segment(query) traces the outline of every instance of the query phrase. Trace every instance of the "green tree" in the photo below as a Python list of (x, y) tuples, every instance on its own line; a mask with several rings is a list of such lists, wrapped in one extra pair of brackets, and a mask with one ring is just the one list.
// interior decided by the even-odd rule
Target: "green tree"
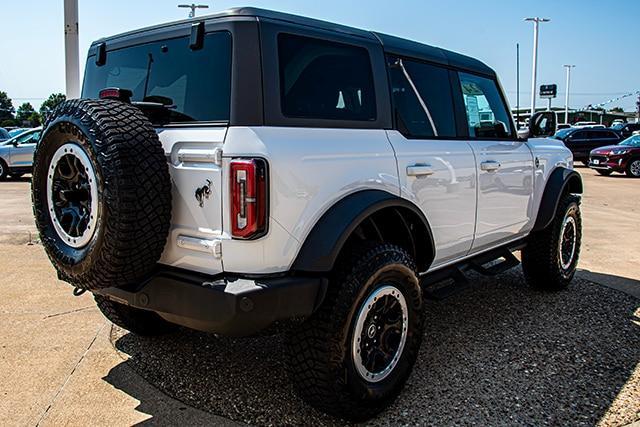
[(8, 119), (4, 119), (0, 121), (0, 127), (6, 128), (9, 127), (13, 126), (17, 126), (18, 124), (16, 120), (12, 118)]
[(32, 127), (33, 126), (40, 126), (42, 123), (42, 116), (37, 112), (33, 112), (29, 117), (29, 119), (28, 119)]
[(615, 107), (611, 109), (610, 108), (610, 112), (620, 113), (624, 113), (624, 110), (620, 107)]
[(6, 92), (0, 91), (0, 120), (12, 119), (14, 114), (15, 110), (13, 106), (12, 101), (8, 96)]
[(32, 105), (28, 102), (21, 104), (18, 108), (16, 112), (16, 120), (21, 123), (25, 121), (29, 121), (32, 114), (36, 112), (35, 111)]
[(53, 93), (43, 102), (39, 110), (40, 115), (42, 119), (46, 119), (47, 117), (53, 110), (58, 104), (66, 100), (66, 96), (61, 93)]

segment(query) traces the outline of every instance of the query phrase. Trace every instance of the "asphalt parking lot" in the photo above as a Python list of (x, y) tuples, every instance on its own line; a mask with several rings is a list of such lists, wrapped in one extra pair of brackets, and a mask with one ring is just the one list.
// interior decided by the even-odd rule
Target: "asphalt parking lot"
[[(603, 177), (588, 169), (579, 168), (586, 184), (583, 205), (584, 238), (578, 278), (568, 290), (554, 294), (541, 294), (525, 287), (519, 267), (494, 278), (476, 278), (472, 287), (442, 302), (429, 302), (428, 326), (418, 363), (399, 401), (370, 424), (375, 425), (418, 424), (503, 425), (507, 424), (624, 426), (640, 421), (640, 278), (638, 246), (640, 239), (640, 181), (617, 176)], [(70, 286), (58, 281), (40, 245), (29, 243), (35, 234), (31, 213), (28, 179), (0, 182), (0, 353), (0, 425), (129, 425), (139, 423), (201, 425), (247, 423), (261, 425), (309, 424), (342, 424), (305, 406), (294, 395), (285, 373), (280, 336), (237, 339), (220, 338), (184, 330), (162, 338), (143, 339), (111, 326), (99, 313), (88, 294), (73, 299)]]

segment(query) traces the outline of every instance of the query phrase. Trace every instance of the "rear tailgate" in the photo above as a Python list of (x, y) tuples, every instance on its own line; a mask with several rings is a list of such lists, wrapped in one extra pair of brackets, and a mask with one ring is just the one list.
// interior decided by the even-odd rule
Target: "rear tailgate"
[(160, 262), (167, 265), (213, 274), (221, 272), (223, 268), (220, 253), (220, 239), (222, 235), (222, 171), (220, 163), (221, 151), (226, 132), (226, 127), (208, 127), (206, 128), (170, 128), (160, 129), (158, 133), (168, 160), (172, 184), (172, 221), (169, 236)]

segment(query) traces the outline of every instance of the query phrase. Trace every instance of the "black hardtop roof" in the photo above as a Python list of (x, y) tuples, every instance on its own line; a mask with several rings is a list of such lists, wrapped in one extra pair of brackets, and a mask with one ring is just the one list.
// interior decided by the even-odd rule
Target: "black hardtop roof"
[(150, 31), (169, 27), (190, 25), (195, 22), (216, 20), (237, 17), (261, 18), (317, 28), (329, 31), (338, 32), (366, 39), (379, 41), (387, 52), (450, 66), (495, 77), (495, 72), (482, 62), (470, 57), (440, 48), (393, 36), (311, 18), (280, 12), (251, 7), (239, 7), (229, 9), (213, 14), (200, 16), (194, 19), (186, 19), (147, 27), (108, 37), (95, 41), (92, 45), (104, 42), (114, 41), (123, 38), (132, 38), (136, 35)]

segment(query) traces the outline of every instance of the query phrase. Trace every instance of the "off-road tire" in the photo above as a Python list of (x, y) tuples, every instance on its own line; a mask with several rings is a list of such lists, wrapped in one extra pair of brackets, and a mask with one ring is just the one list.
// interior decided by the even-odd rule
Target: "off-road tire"
[(611, 170), (606, 170), (596, 169), (596, 172), (601, 175), (604, 176), (609, 176), (613, 173), (612, 172)]
[[(424, 320), (423, 299), (414, 261), (404, 249), (390, 244), (376, 244), (365, 249), (354, 251), (354, 255), (340, 262), (332, 280), (325, 300), (319, 309), (306, 321), (288, 334), (287, 341), (288, 364), (291, 379), (299, 394), (306, 402), (322, 411), (338, 417), (354, 421), (361, 421), (371, 418), (386, 408), (398, 396), (411, 372), (421, 344)], [(364, 302), (386, 283), (391, 283), (403, 294), (408, 306), (407, 338), (396, 365), (385, 378), (377, 382), (368, 382), (358, 373), (352, 354), (352, 349), (356, 318)]]
[(165, 334), (171, 332), (175, 329), (175, 325), (168, 322), (163, 319), (156, 313), (127, 306), (123, 304), (112, 301), (107, 298), (100, 295), (93, 295), (98, 307), (105, 317), (114, 324), (135, 334), (145, 336), (153, 336)]
[(634, 162), (640, 162), (640, 158), (635, 157), (629, 160), (627, 164), (626, 171), (625, 171), (627, 176), (633, 178), (640, 178), (640, 172), (639, 174), (636, 168), (638, 164)]
[[(115, 100), (83, 100), (67, 101), (59, 105), (49, 117), (35, 155), (32, 183), (32, 198), (36, 220), (42, 243), (60, 278), (79, 288), (92, 290), (109, 287), (121, 287), (138, 283), (146, 278), (155, 267), (166, 243), (171, 217), (171, 183), (165, 154), (154, 129), (149, 121), (137, 107)], [(48, 202), (47, 180), (54, 152), (69, 142), (85, 154), (94, 170), (97, 192), (96, 224), (90, 241), (84, 247), (72, 247), (63, 240), (54, 226)]]
[[(559, 202), (557, 210), (551, 224), (544, 229), (531, 234), (525, 247), (522, 251), (522, 266), (526, 281), (533, 288), (546, 291), (558, 291), (566, 288), (572, 280), (575, 273), (579, 257), (582, 232), (580, 208), (580, 197), (566, 192)], [(563, 267), (560, 252), (560, 236), (564, 221), (567, 216), (571, 216), (575, 224), (575, 251), (570, 263)]]
[(8, 173), (8, 165), (3, 161), (5, 160), (0, 159), (0, 181), (6, 180)]

